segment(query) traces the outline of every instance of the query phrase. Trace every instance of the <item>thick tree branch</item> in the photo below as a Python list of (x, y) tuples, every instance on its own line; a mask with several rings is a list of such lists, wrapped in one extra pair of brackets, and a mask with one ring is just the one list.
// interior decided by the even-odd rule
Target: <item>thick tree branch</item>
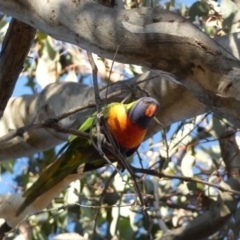
[(80, 179), (86, 175), (85, 173), (80, 173), (82, 174), (73, 174), (69, 175), (61, 181), (54, 187), (50, 190), (45, 193), (38, 198), (30, 205), (17, 217), (16, 218), (16, 213), (21, 203), (22, 203), (24, 199), (21, 195), (23, 194), (10, 194), (0, 195), (0, 218), (4, 218), (8, 225), (8, 226), (12, 228), (19, 224), (27, 215), (30, 215), (38, 212), (47, 207), (52, 200), (56, 196), (65, 188), (72, 182), (77, 180)]
[[(0, 131), (2, 136), (8, 133), (9, 129), (15, 129), (35, 123), (41, 122), (46, 119), (55, 117), (59, 115), (67, 112), (74, 107), (87, 105), (89, 103), (94, 102), (94, 93), (93, 89), (85, 85), (78, 83), (69, 82), (67, 83), (55, 83), (48, 86), (39, 94), (19, 97), (10, 99), (2, 120), (0, 120)], [(147, 91), (150, 95), (158, 100), (161, 104), (161, 109), (156, 117), (165, 127), (174, 122), (183, 120), (187, 118), (193, 117), (205, 112), (206, 108), (185, 88), (168, 80), (170, 75), (166, 74), (159, 75), (155, 73), (147, 72), (141, 76), (127, 81), (119, 82), (110, 86), (108, 90), (108, 94), (121, 90), (122, 94), (112, 98), (108, 101), (120, 101), (126, 97), (130, 91), (135, 93), (138, 98), (145, 94), (141, 89)], [(59, 133), (51, 129), (39, 129), (31, 132), (24, 133), (22, 137), (17, 137), (0, 145), (0, 160), (30, 155), (43, 150), (51, 148), (67, 140), (68, 134)], [(96, 109), (92, 108), (81, 111), (61, 120), (60, 124), (66, 127), (78, 128), (81, 124)], [(162, 127), (157, 122), (153, 122), (147, 136), (148, 137), (157, 132)], [(100, 91), (103, 100), (106, 96), (106, 88)]]
[[(61, 114), (66, 114), (74, 107), (86, 105), (94, 101), (92, 89), (84, 85), (75, 83), (58, 83), (49, 86), (39, 94), (30, 96), (23, 96), (16, 99), (12, 98), (9, 103), (3, 118), (0, 122), (1, 136), (5, 135), (10, 129), (17, 129), (37, 121), (38, 115), (45, 115), (45, 119), (51, 117)], [(184, 87), (172, 82), (172, 76), (164, 73), (160, 74), (152, 72), (147, 72), (141, 76), (123, 82), (119, 82), (111, 85), (108, 94), (118, 91), (122, 89), (129, 90), (137, 83), (139, 83), (139, 87), (147, 91), (150, 95), (158, 100), (161, 104), (161, 110), (156, 118), (165, 126), (168, 126), (172, 123), (196, 116), (208, 110)], [(0, 145), (1, 152), (0, 159), (7, 159), (30, 155), (42, 150), (53, 147), (62, 142), (68, 140), (66, 135), (54, 133), (48, 130), (40, 130), (26, 135), (22, 138), (19, 137), (8, 142)], [(72, 117), (70, 122), (70, 118), (65, 119), (62, 123), (67, 127), (78, 127), (93, 110), (86, 110), (80, 112)], [(238, 34), (233, 34), (220, 39), (220, 41), (227, 50), (237, 56), (239, 52), (230, 45), (233, 41), (228, 38), (238, 39)], [(155, 121), (147, 134), (150, 136), (158, 131), (161, 127)], [(121, 101), (127, 95), (126, 92), (112, 99), (116, 101)], [(105, 97), (105, 91), (102, 91), (102, 96)], [(20, 114), (22, 118), (15, 118)], [(236, 40), (234, 45), (238, 45)]]
[(12, 19), (3, 42), (2, 47), (0, 61), (0, 87), (1, 91), (0, 98), (0, 119), (3, 115), (3, 113), (8, 101), (11, 96), (15, 86), (15, 84), (23, 68), (24, 61), (29, 51), (31, 44), (37, 30), (28, 25), (15, 19)]
[[(75, 44), (87, 50), (98, 54), (103, 57), (112, 59), (118, 47), (118, 53), (115, 59), (116, 61), (141, 65), (152, 69), (170, 72), (176, 76), (176, 80), (187, 87), (192, 93), (212, 111), (228, 119), (236, 126), (240, 126), (240, 116), (239, 118), (240, 107), (239, 103), (233, 99), (228, 100), (224, 94), (227, 91), (221, 92), (220, 96), (216, 95), (220, 80), (227, 81), (234, 75), (239, 76), (240, 68), (240, 62), (227, 51), (200, 30), (185, 19), (171, 12), (166, 11), (159, 8), (143, 8), (128, 10), (119, 10), (105, 7), (89, 0), (68, 2), (61, 0), (52, 0), (44, 4), (38, 1), (26, 0), (22, 1), (11, 0), (0, 2), (0, 10), (21, 20), (57, 39)], [(240, 87), (230, 96), (237, 100), (240, 92)], [(234, 78), (234, 82), (239, 86), (238, 78)], [(231, 85), (227, 90), (231, 89)]]

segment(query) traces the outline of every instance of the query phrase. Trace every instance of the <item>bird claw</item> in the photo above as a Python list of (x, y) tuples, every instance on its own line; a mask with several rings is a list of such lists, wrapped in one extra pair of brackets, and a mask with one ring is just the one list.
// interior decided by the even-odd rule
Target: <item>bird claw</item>
[(98, 113), (97, 112), (97, 117), (99, 120), (102, 116), (103, 118), (103, 112), (102, 111)]

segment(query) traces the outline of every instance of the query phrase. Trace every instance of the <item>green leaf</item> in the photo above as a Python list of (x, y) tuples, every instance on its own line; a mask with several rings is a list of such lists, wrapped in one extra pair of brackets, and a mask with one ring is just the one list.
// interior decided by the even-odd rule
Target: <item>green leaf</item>
[(3, 160), (5, 161), (1, 161), (1, 174), (7, 171), (12, 174), (13, 173), (13, 169), (15, 160)]
[(188, 181), (187, 186), (189, 190), (190, 191), (194, 191), (192, 192), (202, 190), (204, 187), (204, 185), (200, 183), (193, 182), (189, 182)]
[(239, 9), (238, 5), (232, 1), (230, 0), (222, 0), (221, 2), (220, 9), (224, 16), (224, 19), (226, 19), (230, 17), (233, 17), (235, 14)]
[(175, 7), (176, 1), (174, 0), (170, 0), (172, 7)]
[(125, 218), (121, 217), (119, 223), (119, 229), (120, 239), (134, 239), (134, 232), (132, 228), (130, 227), (130, 223), (129, 218)]
[(216, 27), (214, 26), (206, 26), (205, 24), (204, 29), (204, 31), (207, 35), (212, 36), (214, 36), (216, 33)]
[(63, 229), (65, 229), (67, 225), (67, 211), (60, 210), (59, 214), (56, 216), (58, 216), (56, 220), (57, 222), (57, 226)]
[(240, 14), (239, 9), (240, 11), (240, 6), (232, 1), (230, 0), (222, 0), (221, 2), (220, 9), (223, 15), (224, 19), (223, 24), (223, 28), (228, 29), (230, 33), (231, 29), (231, 28), (234, 22), (236, 23), (237, 22), (240, 20)]
[(53, 42), (52, 44), (53, 39), (50, 37), (49, 36), (46, 40), (46, 45), (45, 43), (46, 50), (48, 54), (48, 55), (52, 61), (53, 60), (54, 60), (56, 56), (57, 52), (56, 51), (53, 47)]
[(36, 226), (34, 227), (32, 233), (33, 231), (33, 235), (34, 239), (39, 240), (43, 240), (47, 239), (47, 237), (42, 230), (40, 226)]
[(2, 32), (2, 27), (3, 29), (6, 25), (7, 23), (8, 25), (8, 21), (6, 21), (6, 15), (4, 16), (3, 17), (0, 22), (0, 28)]
[(210, 8), (209, 4), (207, 2), (203, 1), (197, 1), (199, 2), (195, 2), (190, 8), (188, 13), (190, 18), (190, 21), (194, 22), (193, 21), (195, 20), (196, 16), (200, 17), (203, 16), (207, 16), (209, 12)]
[(179, 11), (177, 11), (181, 14), (180, 15), (184, 16), (186, 13), (187, 9), (185, 4), (181, 2), (180, 5)]
[(48, 35), (42, 32), (39, 32), (38, 30), (37, 35), (38, 40), (45, 40), (48, 36)]

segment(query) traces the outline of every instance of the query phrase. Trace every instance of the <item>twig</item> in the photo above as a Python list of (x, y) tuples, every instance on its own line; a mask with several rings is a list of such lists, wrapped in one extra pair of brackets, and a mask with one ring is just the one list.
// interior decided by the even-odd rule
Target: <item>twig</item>
[[(107, 124), (105, 119), (102, 115), (98, 115), (101, 113), (101, 100), (98, 89), (97, 76), (97, 67), (90, 52), (87, 52), (88, 58), (93, 70), (93, 80), (95, 96), (96, 101), (97, 105), (98, 118), (99, 118), (103, 127), (105, 135), (112, 146), (114, 151), (113, 153), (115, 157), (116, 155), (116, 160), (126, 169), (127, 169), (133, 180), (135, 188), (140, 200), (141, 204), (143, 208), (143, 212), (145, 216), (148, 220), (150, 224), (148, 231), (148, 233), (150, 237), (152, 240), (151, 231), (153, 224), (153, 222), (149, 215), (148, 215), (141, 192), (136, 180), (135, 175), (131, 168), (129, 163), (126, 161), (126, 157), (124, 157), (121, 153), (117, 144), (114, 140), (110, 132)], [(100, 128), (99, 121), (96, 121), (97, 134), (98, 138), (97, 144), (97, 148), (93, 141), (92, 143), (99, 152), (101, 156), (105, 156), (101, 148), (100, 135)], [(123, 39), (122, 44), (124, 40), (125, 39)], [(117, 53), (116, 51), (115, 56)]]
[[(167, 139), (167, 137), (166, 132), (164, 127), (162, 130), (162, 138), (164, 139), (166, 148), (166, 154), (167, 156), (166, 157), (169, 162), (170, 157), (169, 156), (169, 145)], [(160, 170), (162, 170), (163, 166), (163, 161), (161, 161), (160, 164)]]
[[(114, 170), (114, 172), (112, 173), (105, 186), (102, 193), (101, 192), (101, 196), (99, 202), (99, 206), (101, 206), (104, 198), (104, 196), (111, 182), (118, 172), (119, 171)], [(96, 213), (95, 216), (95, 221), (93, 230), (95, 234), (96, 232), (97, 224), (97, 220), (100, 210), (100, 208), (98, 208)]]
[[(114, 150), (116, 150), (115, 155), (123, 167), (128, 170), (129, 173), (134, 183), (135, 189), (140, 201), (141, 205), (142, 205), (142, 209), (145, 216), (148, 219), (149, 223), (148, 234), (150, 238), (152, 240), (151, 231), (153, 225), (153, 221), (149, 215), (147, 211), (147, 209), (145, 205), (143, 197), (137, 182), (134, 171), (132, 169), (131, 165), (126, 161), (126, 157), (125, 157), (120, 153), (119, 148), (116, 148), (115, 140), (114, 142), (113, 139), (110, 139), (110, 142), (113, 147)], [(108, 134), (112, 135), (110, 133), (110, 132)], [(108, 128), (107, 130), (109, 131)]]
[(240, 191), (238, 191), (230, 189), (225, 188), (216, 184), (210, 183), (199, 179), (195, 179), (190, 177), (178, 176), (167, 174), (162, 173), (155, 170), (149, 169), (136, 168), (132, 166), (131, 167), (133, 172), (137, 173), (141, 173), (150, 175), (160, 177), (158, 178), (162, 178), (177, 179), (186, 182), (191, 182), (200, 183), (204, 185), (208, 185), (208, 186), (217, 188), (218, 189), (223, 192), (228, 192), (236, 195), (240, 197)]
[(1, 91), (0, 100), (0, 119), (2, 116), (8, 101), (11, 96), (20, 73), (22, 71), (25, 59), (28, 53), (33, 39), (36, 33), (36, 29), (35, 29), (28, 25), (16, 19), (12, 18), (10, 23), (2, 45), (0, 61), (0, 87)]
[(205, 118), (208, 118), (206, 117), (210, 114), (208, 113), (206, 113), (201, 119), (198, 124), (195, 125), (193, 129), (192, 129), (187, 133), (177, 142), (172, 146), (170, 150), (174, 149), (176, 146), (177, 146), (187, 137), (198, 127)]
[(88, 102), (90, 103), (79, 106), (75, 107), (64, 113), (60, 114), (56, 117), (54, 118), (58, 121), (59, 121), (73, 114), (85, 109), (95, 107), (96, 105), (96, 103), (94, 102)]
[[(120, 164), (121, 162), (124, 167), (126, 162), (124, 157), (123, 159), (121, 152), (120, 154), (119, 148), (116, 144), (116, 141), (114, 141), (113, 137), (109, 130), (108, 126), (104, 117), (102, 114), (102, 110), (101, 99), (99, 94), (97, 78), (97, 67), (95, 63), (91, 53), (87, 51), (88, 58), (93, 70), (93, 81), (95, 97), (97, 109), (97, 118), (95, 124), (96, 124), (97, 134), (97, 144), (93, 141), (91, 140), (92, 144), (99, 153), (107, 162), (111, 164), (111, 163), (105, 154), (102, 150), (101, 143), (101, 138), (100, 136), (102, 131), (100, 129), (100, 121), (102, 125), (104, 130), (103, 130), (112, 147), (112, 148), (109, 149), (112, 154), (117, 157), (116, 160), (120, 160)], [(114, 177), (116, 174), (115, 172), (119, 172), (120, 176), (121, 176), (120, 172), (116, 167), (114, 173)], [(107, 97), (107, 93), (106, 91), (106, 95)], [(92, 137), (92, 136), (93, 135), (89, 136)], [(127, 169), (129, 168), (130, 169), (128, 166)], [(107, 90), (108, 92), (108, 87)]]
[[(10, 140), (15, 137), (22, 137), (25, 132), (32, 131), (36, 129), (48, 127), (50, 127), (51, 123), (55, 122), (56, 123), (61, 120), (73, 114), (82, 110), (96, 106), (96, 104), (92, 102), (90, 102), (90, 103), (75, 107), (68, 111), (57, 116), (53, 118), (49, 118), (45, 120), (38, 123), (32, 123), (26, 126), (21, 127), (17, 129), (12, 129), (8, 131), (10, 132), (4, 135), (5, 136), (0, 137), (0, 143), (2, 143)], [(109, 94), (107, 99), (114, 97), (121, 94), (123, 91), (121, 90), (119, 90), (111, 94)]]
[(141, 166), (141, 168), (145, 168), (143, 166), (143, 161), (138, 150), (136, 151), (139, 161), (139, 162)]
[[(97, 116), (95, 123), (97, 131), (97, 144), (93, 141), (92, 136), (92, 134), (90, 134), (90, 137), (92, 144), (99, 153), (106, 161), (107, 163), (111, 164), (111, 161), (110, 161), (102, 150), (101, 143), (102, 143), (100, 125), (100, 120), (104, 127), (104, 132), (109, 132), (108, 137), (108, 139), (112, 138), (112, 136), (108, 129), (104, 116), (102, 116), (102, 108), (101, 99), (99, 93), (97, 77), (97, 74), (98, 70), (93, 58), (91, 52), (87, 52), (88, 58), (93, 71), (93, 81), (95, 97), (97, 112), (98, 113)], [(90, 131), (91, 133), (93, 132), (91, 131)], [(110, 149), (109, 149), (110, 151), (112, 150)]]
[(126, 157), (122, 155), (119, 149), (119, 145), (118, 147), (117, 144), (114, 140), (107, 126), (105, 121), (101, 123), (104, 125), (104, 129), (106, 129), (106, 133), (107, 137), (115, 152), (114, 151), (114, 155), (120, 164), (126, 169), (127, 169), (134, 183), (135, 189), (141, 203), (143, 212), (145, 216), (148, 220), (149, 221), (149, 225), (148, 232), (150, 239), (152, 239), (151, 232), (152, 227), (153, 225), (153, 221), (149, 215), (143, 199), (142, 194), (139, 187), (134, 173), (132, 170), (131, 166), (127, 160), (126, 162)]
[(96, 108), (98, 113), (100, 113), (102, 109), (101, 101), (101, 97), (100, 96), (98, 87), (97, 74), (98, 70), (96, 65), (92, 56), (92, 53), (88, 51), (87, 50), (87, 54), (89, 61), (89, 62), (92, 68), (93, 74), (93, 83), (95, 96)]
[(154, 195), (155, 200), (153, 204), (154, 204), (154, 206), (156, 213), (158, 221), (159, 227), (163, 232), (167, 232), (168, 230), (168, 229), (165, 223), (162, 218), (160, 211), (160, 207), (158, 191), (158, 182), (155, 176), (152, 181), (153, 185), (153, 189)]
[(111, 66), (108, 80), (107, 81), (107, 86), (106, 97), (108, 95), (108, 91), (109, 87), (110, 79), (113, 67), (115, 60), (116, 57), (120, 47), (124, 42), (126, 38), (127, 34), (123, 39), (122, 41), (117, 47), (116, 51), (115, 51)]

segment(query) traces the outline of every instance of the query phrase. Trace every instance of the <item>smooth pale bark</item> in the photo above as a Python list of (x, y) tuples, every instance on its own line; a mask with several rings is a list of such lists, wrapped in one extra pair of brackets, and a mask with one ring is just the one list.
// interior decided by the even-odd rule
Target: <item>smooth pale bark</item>
[[(4, 136), (10, 129), (14, 129), (34, 123), (45, 118), (45, 119), (68, 111), (76, 106), (85, 104), (94, 101), (94, 96), (93, 89), (79, 83), (57, 83), (47, 86), (41, 93), (34, 95), (28, 95), (10, 99), (3, 117), (0, 121), (0, 136)], [(112, 93), (120, 88), (127, 90), (134, 89), (135, 84), (144, 80), (139, 86), (158, 100), (161, 104), (161, 110), (156, 118), (166, 127), (175, 122), (196, 116), (207, 111), (207, 108), (202, 104), (184, 87), (168, 80), (174, 80), (171, 75), (165, 74), (157, 74), (153, 72), (147, 72), (141, 76), (125, 81), (113, 84), (109, 89), (108, 93)], [(0, 160), (4, 160), (31, 155), (37, 152), (51, 148), (67, 140), (68, 136), (48, 129), (40, 129), (24, 134), (24, 137), (17, 137), (7, 142), (0, 144)], [(237, 33), (217, 39), (227, 50), (237, 57), (240, 52), (235, 46), (240, 46), (240, 34)], [(87, 111), (82, 111), (60, 122), (65, 126), (78, 128), (77, 127), (95, 110), (91, 109)], [(149, 130), (148, 136), (150, 136), (158, 131), (161, 127), (157, 123), (153, 123)], [(113, 100), (117, 101), (121, 101), (128, 93), (124, 93)], [(105, 96), (104, 90), (101, 96)]]
[[(115, 57), (115, 61), (141, 65), (156, 70), (162, 70), (174, 74), (177, 81), (184, 85), (196, 96), (198, 100), (206, 105), (208, 109), (230, 120), (236, 127), (240, 127), (240, 120), (239, 116), (240, 108), (238, 101), (240, 90), (238, 79), (240, 75), (240, 62), (227, 51), (200, 30), (185, 19), (171, 12), (166, 11), (159, 8), (143, 8), (127, 10), (120, 10), (108, 8), (98, 4), (90, 0), (80, 1), (76, 1), (54, 0), (42, 2), (35, 0), (9, 0), (0, 2), (0, 10), (60, 40), (75, 44), (87, 50), (98, 54), (102, 57), (113, 59)], [(234, 91), (230, 91), (234, 87)]]
[(16, 216), (16, 212), (18, 209), (21, 203), (22, 203), (24, 199), (21, 195), (23, 194), (0, 194), (0, 218), (1, 218), (5, 219), (6, 223), (12, 228), (19, 224), (26, 216), (33, 214), (40, 211), (49, 205), (52, 200), (56, 196), (65, 188), (72, 182), (77, 180), (85, 176), (86, 174), (84, 173), (80, 175), (78, 174), (73, 174), (69, 175), (61, 181), (50, 190), (45, 193), (38, 198), (30, 205), (17, 217)]
[[(36, 95), (24, 96), (18, 98), (14, 98), (10, 100), (6, 109), (3, 117), (0, 121), (0, 131), (2, 136), (8, 132), (8, 129), (16, 129), (23, 126), (30, 125), (69, 111), (73, 107), (80, 106), (94, 101), (94, 92), (92, 88), (79, 83), (68, 82), (64, 83), (57, 83), (51, 84), (40, 93)], [(172, 123), (196, 116), (206, 111), (206, 108), (184, 87), (167, 80), (170, 76), (167, 74), (160, 75), (155, 73), (147, 72), (141, 76), (127, 81), (119, 82), (110, 86), (108, 92), (109, 94), (119, 90), (125, 91), (119, 96), (109, 100), (110, 102), (115, 101), (120, 101), (131, 92), (135, 93), (137, 97), (143, 96), (145, 93), (137, 89), (137, 82), (140, 88), (146, 91), (160, 102), (161, 108), (156, 118), (165, 126), (169, 126)], [(60, 133), (52, 129), (38, 129), (26, 133), (22, 136), (16, 137), (6, 142), (0, 144), (0, 160), (10, 159), (25, 156), (31, 155), (37, 152), (51, 148), (67, 140), (69, 135)], [(66, 127), (78, 128), (85, 119), (95, 110), (94, 108), (82, 111), (62, 120), (60, 124)], [(151, 136), (163, 127), (156, 122), (154, 122), (149, 129), (147, 137)], [(106, 89), (100, 92), (103, 98), (106, 96)]]

